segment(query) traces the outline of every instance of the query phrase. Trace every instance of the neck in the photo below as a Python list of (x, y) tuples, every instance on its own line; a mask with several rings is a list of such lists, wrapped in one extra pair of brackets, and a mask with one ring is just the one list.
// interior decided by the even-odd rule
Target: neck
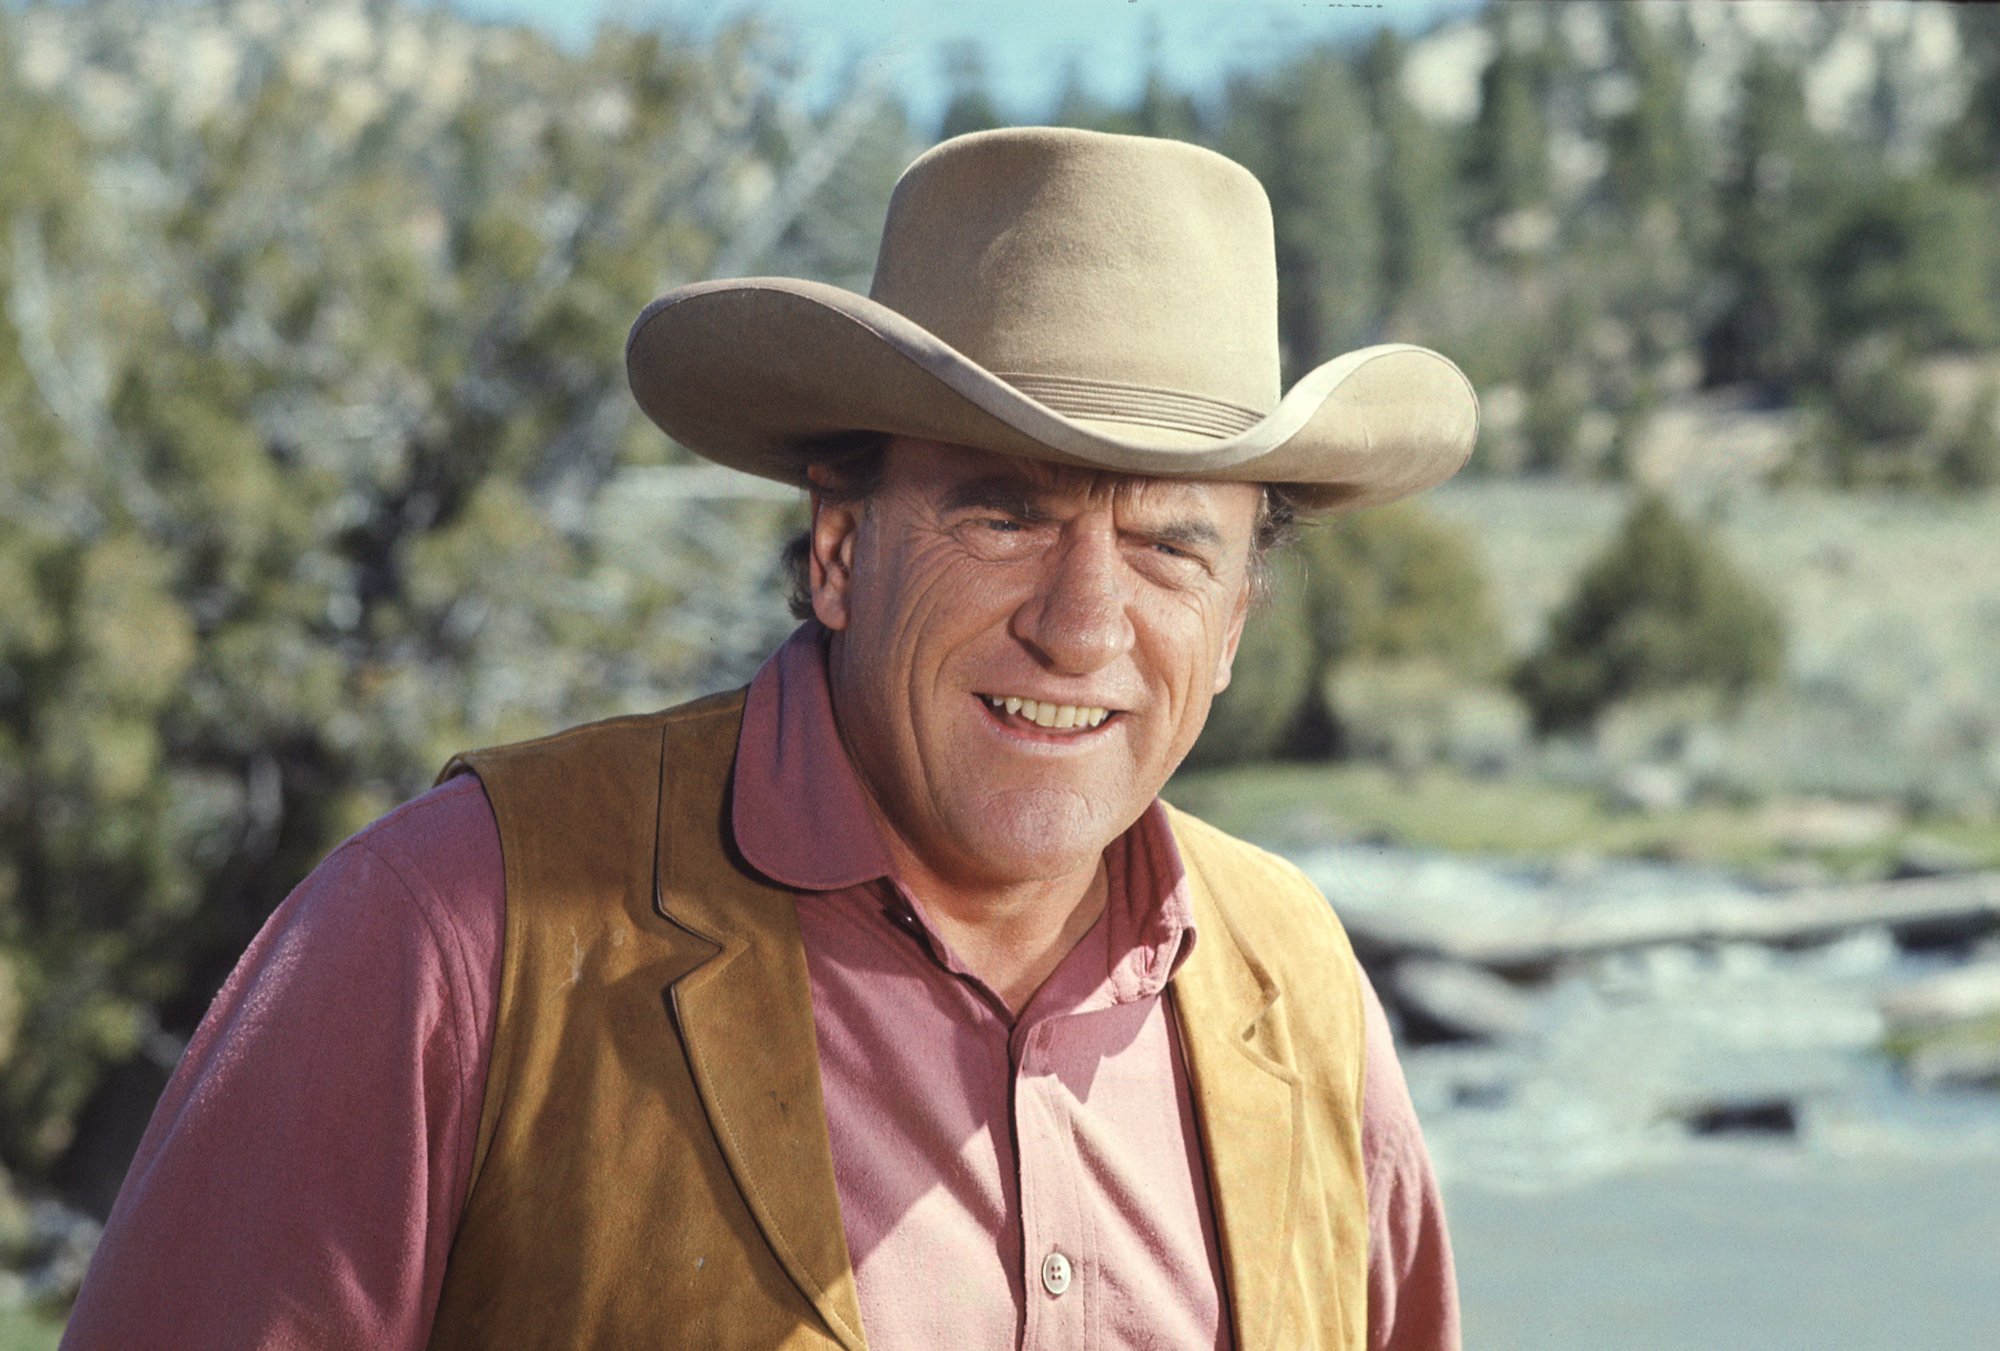
[(979, 885), (953, 881), (930, 867), (889, 829), (884, 832), (899, 880), (921, 901), (932, 925), (969, 969), (1017, 1014), (1104, 910), (1108, 895), (1108, 880), (1101, 856), (1069, 874), (1050, 879)]

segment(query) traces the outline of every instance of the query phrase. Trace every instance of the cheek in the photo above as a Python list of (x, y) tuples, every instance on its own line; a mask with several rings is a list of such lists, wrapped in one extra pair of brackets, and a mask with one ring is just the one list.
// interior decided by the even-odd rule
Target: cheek
[(1230, 611), (1218, 598), (1197, 595), (1171, 597), (1150, 626), (1156, 635), (1156, 648), (1162, 668), (1170, 672), (1169, 680), (1178, 700), (1206, 699), (1226, 676), (1229, 655)]
[(967, 558), (944, 541), (932, 541), (869, 560), (874, 566), (868, 577), (896, 579), (889, 585), (871, 585), (862, 580), (855, 589), (849, 632), (856, 670), (873, 686), (883, 711), (906, 723), (924, 720), (935, 708), (935, 691), (954, 692), (967, 674), (955, 659), (965, 651), (984, 652), (986, 639), (1007, 634), (1013, 605), (1019, 603), (1018, 569)]

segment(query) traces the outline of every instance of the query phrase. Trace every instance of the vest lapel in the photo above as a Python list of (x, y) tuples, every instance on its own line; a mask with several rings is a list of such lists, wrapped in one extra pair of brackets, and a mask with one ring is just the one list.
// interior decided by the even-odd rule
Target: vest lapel
[(844, 1348), (863, 1351), (859, 1302), (845, 1239), (820, 1086), (817, 1044), (807, 968), (791, 892), (768, 885), (744, 869), (728, 842), (729, 776), (736, 736), (682, 735), (670, 724), (663, 748), (660, 839), (704, 846), (661, 853), (656, 867), (658, 909), (670, 920), (716, 945), (716, 955), (673, 983), (669, 997), (697, 1088), (738, 1187), (775, 1255)]
[(1185, 849), (1199, 943), (1173, 981), (1173, 997), (1186, 1054), (1218, 1225), (1226, 1288), (1237, 1345), (1244, 1351), (1264, 1351), (1277, 1345), (1283, 1283), (1291, 1256), (1302, 1148), (1301, 1083), (1275, 1039), (1270, 1015), (1278, 995), (1263, 970), (1242, 947)]

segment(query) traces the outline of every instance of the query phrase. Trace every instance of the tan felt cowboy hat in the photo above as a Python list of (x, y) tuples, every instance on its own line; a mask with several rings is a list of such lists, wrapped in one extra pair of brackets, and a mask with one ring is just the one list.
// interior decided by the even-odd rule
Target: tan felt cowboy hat
[(731, 279), (683, 286), (650, 304), (627, 341), (628, 376), (639, 405), (669, 436), (714, 461), (774, 479), (804, 483), (801, 444), (835, 433), (869, 429), (1132, 474), (1297, 484), (1309, 503), (1338, 507), (1379, 503), (1436, 485), (1461, 468), (1477, 436), (1477, 399), (1457, 366), (1431, 350), (1399, 343), (1362, 348), (1317, 366), (1281, 397), (1273, 229), (1267, 196), (1250, 172), (1216, 153), (1180, 142), (1045, 127), (981, 132), (941, 143), (909, 166), (892, 195), (870, 296), (810, 281), (780, 278)]

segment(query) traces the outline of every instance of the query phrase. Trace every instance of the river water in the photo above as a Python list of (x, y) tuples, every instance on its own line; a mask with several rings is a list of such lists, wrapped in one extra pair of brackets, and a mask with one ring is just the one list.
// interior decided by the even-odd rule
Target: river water
[[(1906, 953), (1886, 931), (1862, 930), (1817, 946), (1786, 952), (1752, 944), (1672, 945), (1575, 961), (1542, 982), (1511, 989), (1513, 1030), (1495, 1040), (1406, 1047), (1402, 1059), (1447, 1199), (1459, 1264), (1469, 1348), (1907, 1348), (2000, 1346), (2000, 1091), (1914, 1088), (1882, 1051), (1884, 995), (1963, 963), (1964, 952)], [(1753, 895), (1747, 883), (1723, 873), (1647, 863), (1588, 862), (1546, 867), (1348, 844), (1290, 852), (1350, 920), (1409, 913), (1486, 926), (1545, 923), (1552, 910)]]

